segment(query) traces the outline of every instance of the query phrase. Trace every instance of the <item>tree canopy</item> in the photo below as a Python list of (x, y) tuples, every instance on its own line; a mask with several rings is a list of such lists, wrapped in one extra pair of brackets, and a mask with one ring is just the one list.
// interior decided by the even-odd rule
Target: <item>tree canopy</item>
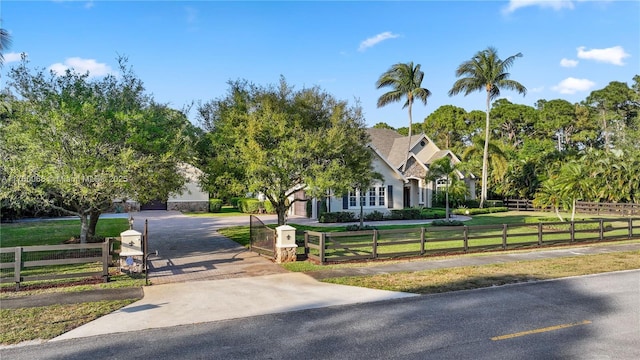
[(142, 81), (136, 77), (124, 57), (119, 59), (120, 74), (97, 79), (69, 70), (60, 75), (42, 70), (31, 70), (26, 59), (17, 67), (11, 69), (9, 84), (14, 95), (9, 100), (11, 107), (3, 116), (0, 136), (2, 164), (0, 170), (2, 181), (0, 192), (3, 207), (16, 208), (31, 206), (56, 209), (65, 214), (77, 216), (81, 219), (80, 239), (84, 242), (93, 235), (99, 215), (111, 206), (114, 199), (134, 199), (143, 202), (158, 198), (165, 199), (172, 193), (180, 190), (185, 181), (179, 170), (180, 163), (189, 160), (189, 151), (193, 133), (189, 122), (183, 114), (153, 101), (144, 91)]
[[(210, 186), (215, 188), (234, 177), (227, 175), (236, 172), (244, 174), (242, 178), (247, 191), (263, 194), (273, 205), (278, 215), (278, 224), (284, 224), (289, 207), (300, 198), (291, 200), (292, 195), (302, 188), (311, 196), (324, 196), (328, 190), (340, 196), (375, 175), (371, 169), (372, 153), (367, 147), (369, 140), (360, 106), (350, 106), (347, 102), (339, 100), (317, 87), (295, 90), (282, 78), (278, 85), (259, 86), (243, 81), (231, 82), (229, 92), (226, 97), (199, 105), (199, 112), (206, 114), (208, 135), (216, 143), (213, 155), (204, 161), (210, 165), (205, 167)], [(225, 163), (222, 157), (229, 157), (231, 163)]]

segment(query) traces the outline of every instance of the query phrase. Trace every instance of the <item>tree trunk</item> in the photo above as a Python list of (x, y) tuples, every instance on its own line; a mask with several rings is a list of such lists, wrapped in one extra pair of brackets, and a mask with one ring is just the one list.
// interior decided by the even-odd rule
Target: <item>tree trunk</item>
[(554, 209), (556, 214), (562, 223), (563, 221), (564, 223), (564, 220), (561, 215), (559, 211), (559, 208), (556, 206), (554, 206)]
[(88, 233), (87, 234), (88, 239), (93, 239), (96, 235), (96, 228), (101, 212), (100, 210), (94, 210), (91, 210), (89, 217)]
[(412, 101), (410, 97), (409, 99), (408, 109), (409, 121), (409, 127), (408, 134), (409, 138), (407, 147), (407, 151), (404, 164), (403, 163), (402, 172), (404, 173), (406, 169), (407, 163), (409, 158), (409, 154), (411, 149), (412, 127)]
[(277, 204), (276, 209), (277, 214), (278, 218), (278, 226), (285, 225), (286, 223), (286, 213), (288, 209), (287, 205), (281, 204)]
[(490, 130), (490, 89), (487, 89), (486, 110), (485, 138), (485, 140), (483, 155), (482, 172), (481, 197), (479, 207), (483, 208), (485, 203), (487, 199), (488, 177), (488, 158)]
[(86, 244), (89, 230), (89, 221), (88, 216), (85, 212), (80, 215), (81, 224), (80, 241), (82, 244)]

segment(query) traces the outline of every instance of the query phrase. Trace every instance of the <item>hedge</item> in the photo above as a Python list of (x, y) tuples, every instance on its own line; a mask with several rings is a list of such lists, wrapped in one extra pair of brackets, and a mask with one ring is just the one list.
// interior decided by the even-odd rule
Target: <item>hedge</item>
[(356, 221), (355, 215), (351, 212), (326, 212), (321, 214), (319, 218), (319, 223), (338, 223), (351, 222)]
[(223, 204), (223, 201), (220, 199), (210, 199), (209, 202), (209, 211), (213, 213), (217, 213), (220, 212)]

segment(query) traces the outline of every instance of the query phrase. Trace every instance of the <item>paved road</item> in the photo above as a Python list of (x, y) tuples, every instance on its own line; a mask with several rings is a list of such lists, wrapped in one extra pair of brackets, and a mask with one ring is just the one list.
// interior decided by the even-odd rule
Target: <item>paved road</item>
[[(640, 359), (640, 270), (533, 283), (423, 296), (364, 304), (333, 307), (143, 331), (53, 342), (30, 346), (0, 350), (2, 359), (139, 359), (162, 358), (201, 359), (491, 359)], [(256, 306), (260, 306), (260, 299), (256, 299)]]

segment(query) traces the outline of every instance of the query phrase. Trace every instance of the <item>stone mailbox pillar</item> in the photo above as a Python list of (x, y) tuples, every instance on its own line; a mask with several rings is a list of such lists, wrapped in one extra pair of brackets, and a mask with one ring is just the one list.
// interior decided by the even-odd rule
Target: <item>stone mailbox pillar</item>
[(275, 262), (278, 263), (294, 262), (297, 260), (296, 251), (297, 247), (295, 240), (295, 233), (296, 229), (294, 227), (287, 225), (283, 225), (276, 228)]

